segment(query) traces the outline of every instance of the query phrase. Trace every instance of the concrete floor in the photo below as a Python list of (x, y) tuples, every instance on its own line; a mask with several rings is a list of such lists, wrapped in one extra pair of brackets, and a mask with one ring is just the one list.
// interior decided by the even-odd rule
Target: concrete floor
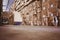
[(60, 40), (60, 28), (58, 27), (59, 28), (55, 27), (51, 27), (39, 26), (20, 26), (14, 25), (16, 26), (12, 25), (8, 25), (10, 26), (7, 25), (5, 26), (0, 26), (0, 40)]

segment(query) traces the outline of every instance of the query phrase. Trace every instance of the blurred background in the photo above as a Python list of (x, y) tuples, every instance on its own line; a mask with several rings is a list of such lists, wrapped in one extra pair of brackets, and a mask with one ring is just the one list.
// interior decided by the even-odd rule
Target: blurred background
[(1, 6), (0, 8), (1, 10), (1, 14), (0, 12), (1, 16), (2, 17), (0, 17), (2, 22), (0, 22), (4, 25), (28, 25), (41, 26), (60, 26), (60, 1), (58, 0), (46, 0), (48, 1), (44, 0), (3, 0), (0, 2)]
[(0, 0), (0, 40), (60, 40), (60, 0)]

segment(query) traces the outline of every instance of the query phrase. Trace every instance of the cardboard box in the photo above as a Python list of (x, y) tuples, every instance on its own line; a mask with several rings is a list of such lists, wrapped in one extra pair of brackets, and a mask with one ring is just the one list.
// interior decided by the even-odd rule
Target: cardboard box
[(14, 15), (12, 13), (8, 12), (3, 12), (2, 14), (3, 20), (7, 20), (3, 22), (3, 24), (7, 24), (5, 23), (8, 22), (8, 25), (13, 25), (14, 23)]

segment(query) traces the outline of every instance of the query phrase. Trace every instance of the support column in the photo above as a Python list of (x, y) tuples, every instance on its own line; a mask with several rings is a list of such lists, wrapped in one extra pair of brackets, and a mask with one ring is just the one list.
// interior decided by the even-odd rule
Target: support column
[(2, 18), (1, 14), (2, 10), (2, 0), (0, 0), (0, 25), (2, 25)]

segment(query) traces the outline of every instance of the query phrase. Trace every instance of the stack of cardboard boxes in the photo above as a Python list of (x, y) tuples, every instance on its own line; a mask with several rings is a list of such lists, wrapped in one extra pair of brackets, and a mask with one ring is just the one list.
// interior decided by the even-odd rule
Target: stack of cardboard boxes
[[(51, 22), (51, 24), (51, 25), (56, 26), (58, 25), (58, 19), (57, 21), (58, 11), (58, 0), (49, 0), (49, 6), (48, 11), (49, 9), (48, 13), (49, 11), (49, 17), (48, 21), (50, 21), (49, 23), (49, 27)], [(50, 20), (51, 18), (51, 21)]]
[(12, 13), (10, 12), (2, 12), (2, 23), (5, 24), (10, 25), (8, 24), (13, 25), (14, 23), (14, 17)]
[[(40, 26), (38, 25), (47, 26), (55, 26), (53, 25), (57, 26), (58, 24), (58, 20), (59, 22), (58, 17), (58, 0), (15, 0), (16, 3), (13, 3), (16, 5), (15, 10), (21, 13), (23, 21), (22, 23), (26, 25), (37, 25)], [(59, 13), (60, 13), (60, 12), (59, 11)], [(60, 18), (60, 17), (59, 16), (59, 18)]]
[[(57, 6), (58, 7), (58, 0), (42, 0), (42, 25), (49, 25), (50, 27), (51, 25), (55, 25), (55, 23), (56, 21), (54, 21), (54, 18), (58, 16)], [(55, 19), (55, 20), (57, 20)], [(53, 22), (54, 21), (54, 22)]]
[(49, 4), (49, 0), (42, 0), (42, 25), (45, 26), (45, 25), (48, 26), (48, 10)]

